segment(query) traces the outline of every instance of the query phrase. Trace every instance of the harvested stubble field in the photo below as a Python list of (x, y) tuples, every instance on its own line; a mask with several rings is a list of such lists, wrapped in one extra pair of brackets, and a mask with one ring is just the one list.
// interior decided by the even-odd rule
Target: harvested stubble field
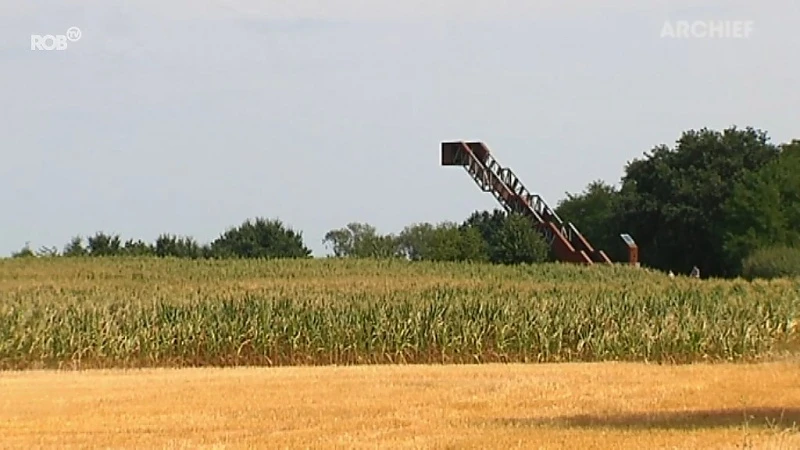
[[(279, 261), (203, 261), (148, 259), (0, 259), (0, 366), (4, 369), (113, 369), (109, 370), (0, 372), (0, 443), (3, 447), (224, 448), (388, 447), (561, 448), (796, 448), (800, 443), (800, 367), (791, 354), (796, 347), (796, 322), (800, 308), (800, 281), (760, 282), (676, 279), (634, 268), (556, 266), (516, 267), (353, 260)], [(379, 363), (431, 363), (411, 366), (186, 369), (181, 366), (372, 364)], [(629, 363), (440, 365), (448, 363), (612, 361)], [(645, 363), (702, 362), (668, 367)], [(121, 368), (170, 368), (126, 371)]]
[(0, 367), (7, 369), (74, 367), (78, 368), (409, 363), (562, 362), (615, 360), (667, 362), (750, 361), (771, 357), (791, 347), (800, 313), (800, 283), (794, 279), (762, 282), (672, 279), (660, 274), (624, 267), (582, 267), (554, 265), (523, 267), (355, 260), (207, 261), (156, 259), (54, 259), (0, 260)]
[(800, 365), (796, 361), (753, 364), (707, 364), (663, 366), (634, 363), (493, 364), (481, 365), (398, 365), (331, 367), (227, 368), (20, 372), (0, 373), (0, 449), (67, 448), (198, 449), (278, 448), (282, 449), (355, 448), (485, 448), (630, 449), (754, 448), (795, 450), (800, 447)]

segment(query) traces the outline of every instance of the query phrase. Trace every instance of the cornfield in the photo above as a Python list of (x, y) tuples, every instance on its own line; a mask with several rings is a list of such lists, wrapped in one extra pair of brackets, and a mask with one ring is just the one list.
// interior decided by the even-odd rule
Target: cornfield
[(755, 360), (793, 349), (800, 306), (800, 282), (788, 279), (768, 281), (672, 279), (661, 274), (627, 267), (581, 267), (569, 265), (506, 266), (448, 263), (414, 263), (397, 260), (337, 260), (229, 261), (144, 258), (35, 258), (0, 260), (0, 368), (206, 366), (421, 363), (542, 362), (614, 360), (668, 362)]

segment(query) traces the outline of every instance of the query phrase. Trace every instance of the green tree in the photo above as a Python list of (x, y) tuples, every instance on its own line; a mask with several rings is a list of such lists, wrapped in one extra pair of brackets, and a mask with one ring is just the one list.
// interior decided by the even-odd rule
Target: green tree
[(16, 252), (12, 252), (12, 258), (26, 258), (33, 257), (37, 256), (35, 254), (30, 247), (30, 243), (26, 242), (22, 249)]
[[(460, 250), (458, 259), (459, 261), (480, 262), (484, 262), (489, 261), (489, 247), (478, 229), (470, 227), (454, 226), (451, 228), (446, 228), (446, 230), (453, 230), (458, 232)], [(445, 229), (443, 226), (439, 229)]]
[(530, 218), (517, 214), (509, 214), (498, 231), (494, 258), (494, 262), (504, 264), (537, 263), (548, 261), (550, 252), (550, 247), (538, 230), (534, 227)]
[(204, 256), (203, 247), (192, 238), (187, 236), (179, 236), (168, 234), (161, 234), (157, 239), (152, 253), (160, 257), (196, 258), (200, 258)]
[(150, 245), (141, 240), (135, 241), (130, 239), (125, 242), (122, 250), (122, 254), (129, 256), (152, 256), (154, 252), (153, 246)]
[(619, 192), (615, 187), (600, 180), (596, 180), (588, 184), (584, 191), (578, 194), (566, 193), (566, 198), (560, 201), (555, 209), (556, 214), (564, 221), (573, 223), (595, 249), (604, 251), (612, 261), (628, 261), (627, 248), (619, 235), (627, 231), (620, 229), (615, 212)]
[(485, 251), (487, 256), (487, 260), (493, 263), (500, 261), (502, 249), (500, 247), (502, 244), (500, 237), (500, 231), (507, 219), (507, 213), (503, 210), (497, 208), (491, 211), (474, 211), (462, 224), (462, 229), (475, 229), (481, 237), (485, 244)]
[(308, 258), (311, 254), (311, 250), (304, 245), (302, 238), (302, 233), (295, 231), (278, 220), (268, 220), (261, 217), (254, 220), (247, 220), (237, 227), (230, 228), (211, 243), (210, 252), (217, 257), (264, 258)]
[(407, 227), (400, 233), (399, 240), (402, 254), (408, 258), (415, 261), (423, 260), (434, 261), (469, 261), (476, 262), (488, 260), (487, 246), (480, 233), (475, 227), (464, 227), (452, 222), (443, 222), (435, 226), (429, 223), (415, 224)]
[(405, 227), (400, 233), (398, 237), (398, 246), (402, 255), (413, 261), (431, 260), (431, 248), (434, 244), (436, 228), (432, 223), (416, 223)]
[(733, 127), (720, 132), (705, 129), (684, 132), (673, 150), (664, 145), (655, 147), (646, 158), (630, 162), (626, 167), (615, 214), (620, 228), (631, 234), (640, 246), (640, 259), (643, 264), (664, 270), (687, 272), (696, 264), (702, 273), (715, 276), (733, 275), (737, 268), (724, 256), (723, 239), (726, 223), (723, 205), (731, 196), (735, 185), (749, 173), (756, 171), (778, 157), (778, 148), (769, 143), (765, 133), (749, 128), (741, 130)]
[(342, 228), (329, 231), (324, 237), (323, 242), (331, 247), (336, 257), (379, 258), (386, 258), (398, 256), (400, 252), (398, 240), (393, 235), (380, 235), (374, 226), (364, 223), (351, 222)]
[(724, 235), (724, 249), (731, 264), (740, 270), (742, 261), (757, 249), (765, 247), (787, 246), (800, 248), (800, 140), (796, 140), (780, 146), (781, 154), (777, 159), (767, 164), (758, 171), (746, 175), (734, 188), (732, 195), (724, 205), (726, 217), (726, 227)]
[(509, 214), (502, 210), (496, 209), (491, 212), (486, 211), (473, 213), (462, 223), (462, 228), (473, 228), (483, 238), (487, 258), (491, 263), (508, 264), (543, 262), (549, 260), (550, 247), (542, 235), (534, 226), (529, 218), (516, 214)]
[(97, 232), (94, 236), (88, 237), (88, 251), (91, 256), (115, 256), (121, 254), (121, 241), (119, 235), (108, 235), (102, 232)]
[(74, 236), (70, 241), (64, 248), (62, 255), (68, 257), (76, 257), (85, 256), (88, 254), (88, 250), (83, 246), (83, 238), (80, 236)]

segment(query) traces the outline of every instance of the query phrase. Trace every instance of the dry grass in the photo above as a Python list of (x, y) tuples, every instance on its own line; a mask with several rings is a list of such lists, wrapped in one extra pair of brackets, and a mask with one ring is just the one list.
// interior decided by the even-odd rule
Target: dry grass
[(704, 365), (664, 366), (624, 363), (529, 365), (307, 367), (64, 372), (7, 372), (0, 374), (0, 439), (3, 448), (69, 447), (138, 448), (351, 448), (356, 447), (425, 448), (462, 447), (481, 448), (799, 448), (800, 438), (792, 424), (800, 422), (800, 363), (787, 361), (750, 365)]

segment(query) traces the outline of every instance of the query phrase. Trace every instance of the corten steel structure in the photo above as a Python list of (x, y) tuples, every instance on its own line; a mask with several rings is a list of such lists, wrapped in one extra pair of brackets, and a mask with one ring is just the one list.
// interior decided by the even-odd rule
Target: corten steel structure
[(539, 195), (530, 193), (510, 168), (502, 167), (492, 156), (487, 146), (480, 142), (453, 141), (441, 143), (441, 165), (446, 166), (463, 166), (483, 191), (492, 193), (506, 211), (520, 213), (531, 219), (535, 228), (543, 234), (550, 245), (555, 255), (560, 261), (586, 264), (601, 263), (613, 264), (602, 250), (595, 250), (572, 223), (564, 223)]
[(625, 243), (628, 247), (629, 263), (638, 267), (639, 266), (638, 255), (638, 247), (633, 238), (628, 234), (621, 234), (620, 237)]

